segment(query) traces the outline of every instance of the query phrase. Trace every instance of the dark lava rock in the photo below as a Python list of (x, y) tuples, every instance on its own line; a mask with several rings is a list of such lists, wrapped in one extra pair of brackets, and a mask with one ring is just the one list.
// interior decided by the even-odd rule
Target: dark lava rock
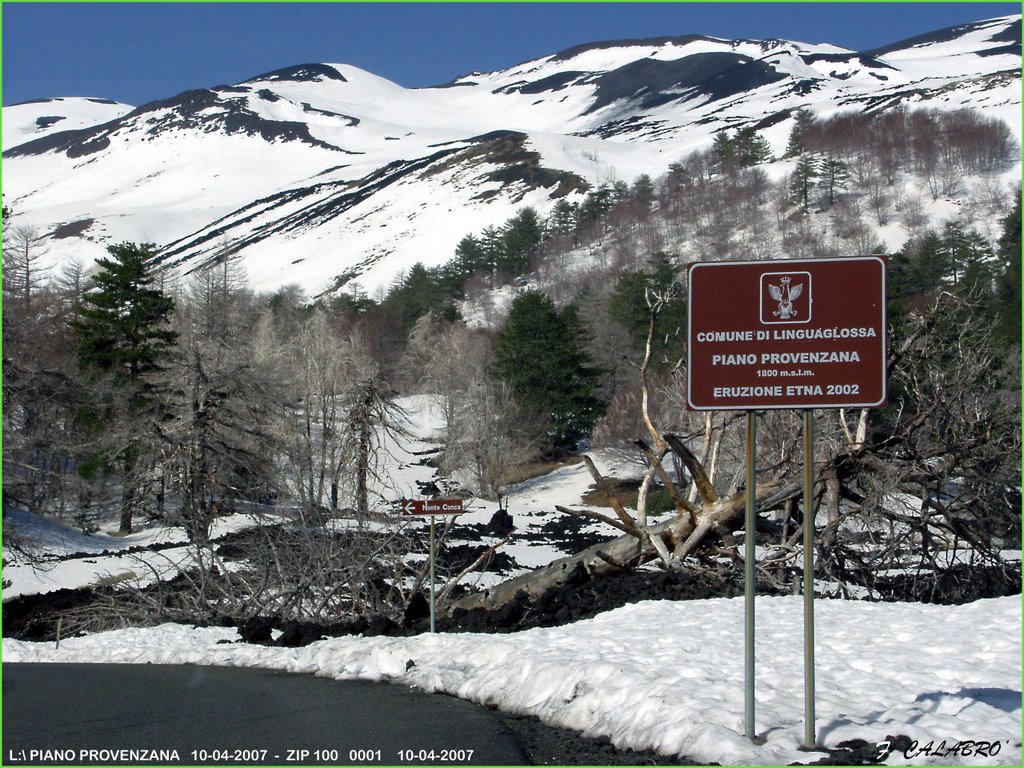
[(607, 737), (589, 738), (576, 731), (548, 725), (533, 717), (514, 715), (503, 715), (502, 721), (513, 732), (532, 765), (632, 765), (636, 766), (655, 765), (702, 765), (684, 757), (673, 757), (661, 755), (651, 751), (638, 751), (616, 748)]
[[(513, 601), (495, 610), (478, 609), (454, 611), (451, 617), (445, 617), (437, 623), (440, 631), (509, 632), (538, 627), (556, 626), (592, 617), (602, 612), (643, 600), (678, 600), (736, 596), (743, 593), (742, 574), (713, 575), (705, 573), (646, 571), (629, 571), (593, 579), (581, 565), (568, 576), (565, 585), (549, 590), (532, 601), (523, 591)], [(765, 585), (759, 585), (759, 594), (771, 594), (772, 590)]]
[(836, 748), (827, 750), (828, 756), (817, 761), (805, 763), (801, 761), (790, 765), (841, 765), (845, 766), (862, 765), (874, 765), (881, 764), (890, 754), (906, 752), (912, 745), (911, 739), (903, 734), (898, 736), (887, 736), (884, 743), (888, 743), (888, 750), (883, 752), (883, 744), (857, 739), (850, 740), (839, 743)]
[(506, 536), (512, 532), (514, 528), (513, 517), (504, 509), (498, 509), (491, 518), (485, 529), (488, 534), (495, 536)]
[(277, 628), (279, 621), (271, 617), (257, 616), (243, 621), (238, 627), (238, 631), (241, 638), (244, 642), (259, 644), (269, 644), (272, 639), (272, 630)]
[(405, 609), (403, 620), (403, 626), (410, 627), (429, 617), (430, 613), (430, 607), (427, 599), (422, 592), (416, 592)]

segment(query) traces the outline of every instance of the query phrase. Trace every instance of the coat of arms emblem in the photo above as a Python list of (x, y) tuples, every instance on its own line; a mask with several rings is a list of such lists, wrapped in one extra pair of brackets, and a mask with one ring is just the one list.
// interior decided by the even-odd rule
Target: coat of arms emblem
[(805, 323), (811, 320), (810, 274), (805, 272), (794, 272), (792, 273), (766, 273), (761, 276), (761, 323)]
[(788, 320), (799, 314), (792, 304), (802, 294), (803, 284), (792, 285), (792, 277), (785, 276), (780, 279), (780, 285), (776, 286), (769, 284), (769, 292), (773, 299), (778, 302), (778, 309), (772, 312), (773, 316), (783, 320)]

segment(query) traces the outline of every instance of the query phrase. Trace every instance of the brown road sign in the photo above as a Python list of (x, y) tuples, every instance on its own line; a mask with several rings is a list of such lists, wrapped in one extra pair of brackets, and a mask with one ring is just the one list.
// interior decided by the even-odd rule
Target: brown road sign
[(401, 512), (403, 516), (429, 515), (460, 514), (464, 511), (462, 499), (407, 500), (401, 501)]
[(738, 410), (873, 407), (884, 405), (887, 398), (886, 355), (886, 275), (884, 258), (875, 256), (840, 259), (788, 260), (753, 262), (698, 262), (689, 265), (688, 407), (695, 410)]

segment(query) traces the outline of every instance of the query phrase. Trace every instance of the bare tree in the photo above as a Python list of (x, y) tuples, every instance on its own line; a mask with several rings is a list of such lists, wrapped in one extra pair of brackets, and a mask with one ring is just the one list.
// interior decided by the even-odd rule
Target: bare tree
[(73, 314), (77, 313), (81, 306), (84, 294), (88, 286), (86, 263), (79, 259), (72, 259), (64, 263), (55, 281), (59, 295), (67, 312)]
[(442, 466), (443, 471), (452, 472), (468, 467), (472, 472), (477, 491), (483, 498), (500, 499), (508, 471), (530, 459), (539, 446), (530, 438), (537, 430), (529, 426), (530, 418), (518, 405), (507, 385), (480, 376), (470, 383), (450, 422)]
[(3, 240), (3, 290), (6, 300), (16, 297), (23, 304), (26, 311), (30, 309), (33, 298), (42, 288), (48, 280), (50, 269), (41, 262), (48, 251), (47, 238), (37, 228), (28, 226), (15, 226), (8, 237)]
[(288, 410), (287, 442), (288, 485), (299, 503), (305, 518), (311, 522), (322, 521), (326, 512), (336, 513), (343, 508), (354, 509), (359, 520), (365, 522), (370, 510), (370, 486), (379, 465), (377, 453), (387, 436), (401, 431), (401, 416), (361, 333), (356, 328), (342, 332), (322, 310), (315, 310), (302, 325), (298, 334), (290, 341), (288, 359), (277, 359), (291, 383)]
[[(839, 583), (867, 590), (877, 596), (932, 600), (950, 578), (963, 580), (968, 590), (977, 568), (989, 568), (1013, 583), (1012, 565), (1001, 558), (1000, 550), (1020, 546), (1019, 495), (1015, 502), (1012, 489), (1018, 486), (1020, 440), (1019, 392), (1001, 372), (1003, 366), (977, 299), (945, 292), (924, 312), (910, 316), (890, 354), (888, 366), (895, 403), (885, 412), (839, 413), (839, 430), (829, 439), (821, 499), (827, 513), (820, 552), (821, 568)], [(867, 542), (860, 540), (867, 531), (875, 532)]]
[(160, 425), (164, 457), (158, 472), (158, 508), (162, 506), (168, 487), (177, 495), (181, 506), (165, 515), (166, 520), (183, 526), (193, 542), (202, 543), (208, 540), (211, 525), (217, 516), (233, 511), (239, 503), (271, 497), (274, 484), (271, 458), (278, 449), (273, 430), (275, 394), (271, 381), (247, 355), (244, 347), (237, 348), (222, 341), (208, 342), (192, 333), (181, 337), (181, 353), (173, 372), (179, 396)]
[(447, 429), (454, 423), (457, 411), (471, 383), (484, 375), (489, 355), (489, 344), (482, 334), (472, 331), (463, 324), (443, 321), (428, 313), (419, 319), (411, 332), (402, 366), (413, 372), (419, 392), (435, 396), (440, 404)]
[(349, 386), (349, 361), (325, 312), (315, 311), (303, 325), (299, 334), (291, 342), (291, 393), (289, 409), (292, 414), (288, 436), (289, 444), (290, 486), (300, 505), (304, 519), (319, 520), (326, 509), (337, 510), (340, 488), (347, 458), (346, 452), (343, 398)]

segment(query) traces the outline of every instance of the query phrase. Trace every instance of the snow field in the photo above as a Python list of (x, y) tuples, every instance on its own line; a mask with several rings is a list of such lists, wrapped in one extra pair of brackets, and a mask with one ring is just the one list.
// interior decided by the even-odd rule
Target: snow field
[[(803, 737), (802, 597), (764, 597), (757, 600), (757, 733), (767, 740), (763, 746), (752, 745), (743, 735), (742, 598), (684, 602), (642, 601), (572, 625), (502, 635), (444, 634), (399, 638), (332, 637), (296, 650), (240, 644), (234, 630), (166, 625), (149, 629), (129, 629), (63, 640), (60, 647), (4, 639), (5, 662), (187, 663), (271, 668), (332, 678), (386, 681), (449, 694), (511, 712), (537, 716), (549, 724), (610, 737), (615, 745), (727, 764), (770, 765), (814, 761), (821, 756), (799, 750)], [(898, 751), (889, 755), (889, 764), (1021, 764), (1021, 603), (1019, 595), (952, 607), (905, 603), (885, 604), (824, 600), (816, 603), (816, 726), (819, 744), (832, 747), (852, 738), (875, 742), (901, 734), (918, 741), (953, 744), (968, 739), (1000, 743), (999, 755), (907, 759)]]

